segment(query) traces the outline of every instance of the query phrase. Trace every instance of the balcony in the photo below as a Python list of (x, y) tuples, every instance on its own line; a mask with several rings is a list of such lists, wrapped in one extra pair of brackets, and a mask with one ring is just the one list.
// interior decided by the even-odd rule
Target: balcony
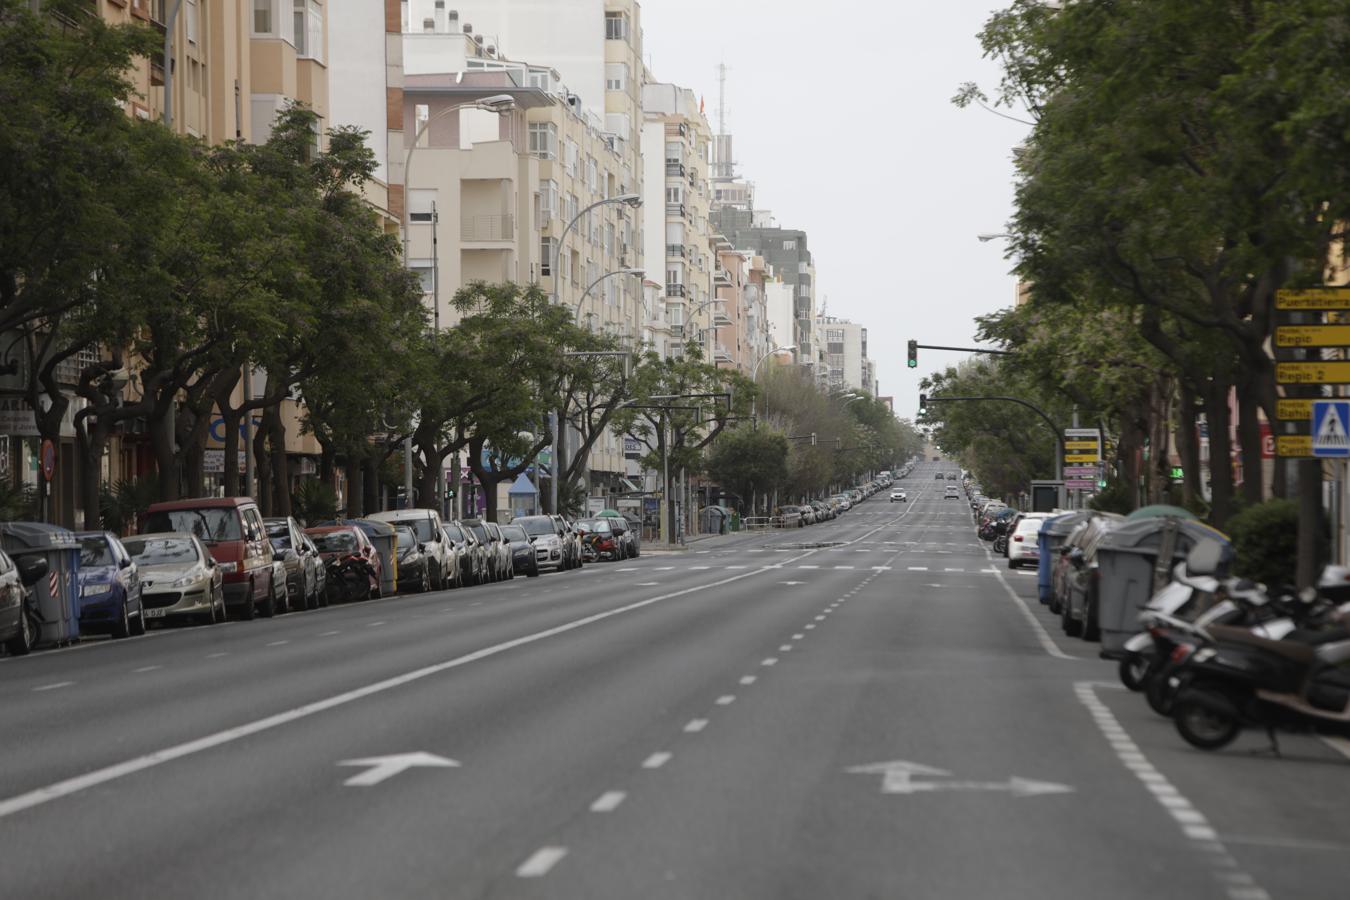
[(712, 323), (713, 327), (724, 327), (732, 324), (732, 320), (728, 315), (724, 304), (719, 303), (712, 305), (711, 311), (712, 315)]
[(666, 244), (666, 255), (667, 259), (682, 259), (686, 258), (686, 247), (682, 244)]
[(730, 287), (733, 283), (729, 272), (723, 268), (718, 267), (714, 272), (714, 280), (717, 284)]
[(675, 160), (666, 160), (665, 166), (666, 176), (671, 177), (682, 178), (687, 173), (683, 163)]
[(461, 218), (461, 241), (469, 242), (476, 241), (514, 241), (514, 216), (510, 214), (498, 215), (466, 215)]
[(684, 203), (674, 203), (666, 202), (666, 212), (667, 216), (687, 217), (687, 211)]
[(685, 335), (685, 326), (682, 324), (671, 324), (669, 327), (670, 337), (677, 338), (683, 339)]
[(670, 297), (686, 297), (686, 286), (682, 284), (667, 284), (666, 289), (665, 296)]
[(716, 362), (732, 363), (733, 358), (727, 346), (718, 342), (714, 348), (713, 357)]

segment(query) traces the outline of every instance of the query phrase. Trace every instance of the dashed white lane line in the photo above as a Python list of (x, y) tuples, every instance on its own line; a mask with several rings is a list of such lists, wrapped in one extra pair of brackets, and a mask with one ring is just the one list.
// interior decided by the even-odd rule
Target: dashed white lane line
[(792, 644), (785, 644), (778, 648), (779, 652), (790, 652), (793, 648)]
[(688, 567), (692, 571), (697, 571), (708, 570), (713, 567), (704, 565), (702, 566), (696, 566)]
[(40, 692), (54, 690), (74, 685), (76, 683), (72, 681), (63, 681), (55, 683), (39, 686), (32, 689), (33, 692)]
[(340, 634), (342, 632), (339, 630), (332, 630), (321, 633), (319, 636), (332, 636)]
[(848, 565), (837, 565), (832, 567), (837, 570), (850, 570), (854, 569), (854, 566)]
[(961, 568), (945, 568), (942, 570), (946, 573), (963, 573), (965, 569)]
[[(735, 701), (735, 695), (722, 695), (716, 699), (715, 703), (718, 705), (723, 706), (729, 705)], [(745, 678), (741, 679), (741, 684), (747, 684), (751, 683), (755, 680), (753, 676), (746, 676), (749, 680), (748, 682)]]
[(803, 639), (805, 635), (801, 633), (797, 633), (792, 636), (794, 640), (798, 640), (799, 641)]
[(517, 876), (523, 878), (537, 878), (546, 875), (568, 852), (565, 847), (553, 846), (547, 846), (539, 849), (526, 860), (516, 871)]
[(368, 623), (366, 627), (378, 627), (386, 624), (386, 621), (379, 621)]
[(143, 673), (161, 669), (162, 665), (151, 665), (142, 667), (133, 670), (134, 673)]
[(751, 675), (740, 677), (739, 682), (742, 685), (750, 685), (755, 683), (758, 677)]
[(817, 565), (800, 565), (796, 567), (799, 569), (804, 569), (817, 570), (821, 567)]
[(286, 645), (291, 642), (288, 640), (278, 640), (266, 644), (267, 647), (273, 647)]
[(911, 566), (906, 568), (908, 571), (921, 572), (927, 572), (929, 567)]
[(1081, 681), (1074, 684), (1075, 695), (1087, 709), (1122, 764), (1135, 775), (1179, 826), (1182, 832), (1207, 859), (1215, 869), (1214, 876), (1224, 884), (1229, 900), (1270, 900), (1270, 896), (1250, 875), (1239, 870), (1237, 862), (1228, 852), (1212, 825), (1168, 779), (1151, 764), (1130, 737), (1108, 706), (1097, 697), (1094, 682)]
[(626, 793), (621, 791), (607, 791), (599, 797), (591, 804), (590, 809), (593, 812), (600, 812), (604, 813), (611, 812), (618, 808), (622, 803), (626, 797)]
[(770, 657), (762, 660), (761, 665), (764, 666), (772, 666), (777, 664), (778, 660), (777, 658)]
[(612, 570), (618, 572), (628, 572), (639, 571), (640, 567), (625, 567)]
[(647, 582), (643, 583), (638, 583), (634, 586), (656, 586), (660, 584), (659, 582)]
[(813, 623), (809, 623), (804, 626), (804, 630), (812, 630), (816, 628), (816, 625)]
[(727, 566), (726, 569), (731, 570), (738, 570), (750, 568), (748, 566), (742, 565), (734, 565), (732, 566)]
[(218, 658), (223, 657), (229, 655), (228, 652), (222, 652), (216, 652), (208, 654), (204, 657), (209, 659), (213, 658)]
[(657, 752), (652, 754), (642, 762), (642, 768), (647, 769), (657, 769), (662, 767), (671, 759), (673, 754), (666, 752)]
[(708, 724), (708, 719), (694, 719), (687, 723), (684, 727), (683, 731), (687, 733), (697, 733), (703, 731)]
[(817, 622), (824, 621), (826, 617), (826, 616), (822, 614), (823, 615), (818, 615), (814, 618)]
[(671, 566), (665, 566), (659, 567), (654, 568), (654, 571), (670, 571), (675, 569), (677, 567)]

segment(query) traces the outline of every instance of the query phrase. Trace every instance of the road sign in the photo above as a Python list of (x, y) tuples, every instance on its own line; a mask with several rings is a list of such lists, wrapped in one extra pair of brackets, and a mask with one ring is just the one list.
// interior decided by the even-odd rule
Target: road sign
[(1066, 489), (1073, 490), (1095, 490), (1098, 486), (1098, 481), (1096, 478), (1082, 479), (1070, 479), (1066, 478), (1064, 485)]
[(1350, 325), (1298, 325), (1296, 326), (1280, 326), (1275, 329), (1275, 346), (1291, 348), (1308, 347), (1337, 347), (1350, 346)]
[(1312, 435), (1277, 435), (1275, 439), (1277, 456), (1283, 458), (1290, 458), (1313, 457)]
[(42, 474), (46, 480), (50, 481), (54, 475), (56, 463), (56, 450), (53, 443), (49, 438), (42, 442), (40, 449), (40, 462)]
[(460, 765), (457, 761), (425, 752), (414, 752), (384, 756), (339, 761), (338, 766), (349, 766), (366, 767), (367, 770), (344, 781), (345, 786), (373, 786), (410, 768), (417, 767), (456, 767)]
[(1066, 478), (1089, 478), (1096, 479), (1099, 474), (1099, 467), (1094, 465), (1077, 465), (1064, 467), (1062, 475)]
[(916, 775), (937, 779), (949, 778), (949, 771), (901, 760), (852, 767), (845, 770), (847, 774), (882, 775), (881, 793), (905, 795), (946, 791), (965, 792), (1005, 792), (1018, 797), (1071, 793), (1074, 789), (1068, 785), (1027, 779), (1014, 776), (1003, 782), (992, 782), (961, 780), (939, 780), (915, 781)]
[(1065, 463), (1095, 463), (1100, 461), (1100, 456), (1096, 453), (1066, 453), (1063, 458)]
[(1350, 458), (1350, 437), (1347, 433), (1347, 425), (1350, 425), (1350, 400), (1329, 400), (1313, 402), (1312, 452), (1315, 457)]
[(1301, 362), (1276, 362), (1276, 381), (1280, 384), (1329, 384), (1350, 383), (1350, 362), (1338, 361), (1305, 361)]
[(1276, 310), (1307, 311), (1338, 310), (1350, 310), (1350, 286), (1345, 287), (1326, 287), (1298, 290), (1277, 290), (1276, 295)]
[(1313, 399), (1294, 399), (1282, 398), (1277, 400), (1277, 418), (1281, 420), (1298, 420), (1311, 421)]
[(1100, 448), (1096, 440), (1067, 440), (1064, 445), (1066, 450), (1096, 450)]

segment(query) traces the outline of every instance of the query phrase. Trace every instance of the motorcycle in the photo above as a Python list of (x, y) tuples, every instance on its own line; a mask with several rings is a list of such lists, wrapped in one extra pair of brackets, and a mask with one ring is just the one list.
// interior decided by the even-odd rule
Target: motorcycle
[(380, 590), (378, 574), (368, 560), (357, 554), (337, 554), (326, 561), (326, 588), (330, 602), (345, 602), (375, 598), (380, 595)]

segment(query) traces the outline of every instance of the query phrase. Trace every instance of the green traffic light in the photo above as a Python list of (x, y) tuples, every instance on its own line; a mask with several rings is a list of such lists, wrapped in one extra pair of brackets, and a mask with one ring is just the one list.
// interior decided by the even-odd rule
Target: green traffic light
[(918, 364), (916, 359), (910, 358), (908, 361), (908, 368), (916, 368)]

